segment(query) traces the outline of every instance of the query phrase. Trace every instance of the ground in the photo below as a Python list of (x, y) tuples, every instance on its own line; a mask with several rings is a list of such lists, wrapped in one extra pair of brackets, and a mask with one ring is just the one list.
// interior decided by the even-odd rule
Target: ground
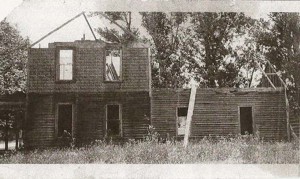
[(174, 141), (168, 141), (161, 143), (154, 139), (151, 140), (147, 139), (143, 141), (130, 141), (122, 145), (114, 145), (109, 142), (101, 141), (96, 141), (90, 145), (83, 147), (72, 147), (57, 149), (51, 149), (27, 151), (20, 151), (4, 155), (0, 157), (0, 163), (19, 163), (50, 164), (68, 164), (73, 163), (82, 164), (86, 163), (109, 164), (196, 164), (194, 163), (203, 164), (295, 164), (299, 163), (299, 145), (295, 142), (268, 142), (252, 137), (240, 137), (233, 138), (221, 138), (217, 140), (210, 138), (205, 138), (199, 141), (191, 141), (185, 150), (182, 142)]

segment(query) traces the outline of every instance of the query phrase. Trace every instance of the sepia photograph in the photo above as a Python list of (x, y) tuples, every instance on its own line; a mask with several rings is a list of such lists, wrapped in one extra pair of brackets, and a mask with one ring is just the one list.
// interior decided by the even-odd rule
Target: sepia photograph
[(210, 1), (127, 0), (121, 1), (94, 0), (90, 1), (77, 0), (1, 0), (0, 27), (0, 177), (9, 178), (292, 178), (300, 177), (300, 154), (299, 150), (300, 120), (300, 2), (265, 1), (238, 1), (232, 0)]

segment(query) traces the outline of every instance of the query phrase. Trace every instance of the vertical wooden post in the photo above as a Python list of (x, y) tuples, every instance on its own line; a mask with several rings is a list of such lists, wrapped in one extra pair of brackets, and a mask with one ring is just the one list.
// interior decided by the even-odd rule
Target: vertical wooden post
[(189, 138), (191, 125), (193, 113), (195, 101), (196, 93), (196, 88), (194, 84), (191, 89), (190, 97), (189, 102), (187, 117), (185, 132), (184, 139), (184, 145), (185, 149), (187, 147)]
[(287, 88), (285, 85), (284, 89), (285, 95), (286, 110), (287, 124), (287, 133), (288, 141), (290, 141), (291, 132), (290, 127), (289, 111), (289, 103), (287, 93)]
[(8, 119), (8, 116), (4, 116), (6, 117), (5, 120), (5, 151), (9, 150), (8, 149), (8, 127), (9, 129), (8, 125), (8, 121), (7, 123)]
[(16, 140), (15, 149), (18, 150), (19, 148), (18, 149), (19, 143), (19, 130), (15, 129), (16, 133), (15, 132), (16, 136), (15, 134), (16, 139), (14, 140)]

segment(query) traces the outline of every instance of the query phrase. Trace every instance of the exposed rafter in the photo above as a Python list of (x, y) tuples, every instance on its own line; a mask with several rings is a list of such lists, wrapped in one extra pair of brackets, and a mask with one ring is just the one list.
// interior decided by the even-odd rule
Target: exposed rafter
[(84, 16), (85, 20), (87, 23), (90, 29), (92, 34), (93, 34), (93, 36), (95, 39), (96, 41), (97, 39), (87, 18), (85, 14), (85, 12), (82, 12), (80, 13), (64, 23), (58, 27), (48, 33), (35, 42), (31, 45), (29, 46), (32, 47), (37, 44), (43, 40), (47, 37), (49, 36), (63, 27), (68, 24), (82, 15)]
[(94, 36), (95, 41), (97, 41), (97, 39), (91, 26), (85, 14), (85, 12), (83, 12), (83, 15), (89, 27), (91, 32), (92, 32), (93, 38)]
[(298, 142), (299, 140), (299, 139), (295, 133), (290, 123), (289, 103), (287, 92), (288, 87), (281, 77), (276, 71), (276, 70), (269, 60), (266, 59), (267, 64), (270, 66), (273, 71), (272, 73), (265, 73), (265, 72), (261, 67), (258, 62), (256, 62), (258, 66), (271, 85), (275, 90), (276, 88), (268, 76), (269, 75), (277, 75), (281, 83), (284, 87), (285, 99), (286, 108), (287, 130), (287, 135), (289, 142), (290, 140), (291, 134)]

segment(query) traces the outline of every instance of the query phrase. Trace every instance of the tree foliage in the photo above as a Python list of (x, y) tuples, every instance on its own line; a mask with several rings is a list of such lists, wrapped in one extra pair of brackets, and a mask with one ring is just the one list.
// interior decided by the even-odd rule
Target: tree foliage
[[(132, 19), (131, 12), (104, 12), (106, 13), (99, 12), (95, 12), (90, 15), (92, 16), (100, 16), (98, 17), (103, 18), (107, 17), (109, 19), (110, 23), (112, 26), (118, 24), (119, 26), (115, 27), (111, 27), (97, 28), (96, 30), (106, 41), (118, 43), (126, 44), (131, 42), (135, 40), (134, 36), (138, 37), (139, 33), (138, 29), (133, 27), (132, 24)], [(120, 27), (121, 27), (128, 32), (121, 31), (123, 30), (119, 31)]]
[(243, 66), (243, 61), (239, 60), (239, 55), (235, 46), (237, 42), (247, 31), (253, 23), (253, 20), (241, 13), (204, 13), (192, 13), (191, 18), (191, 29), (190, 38), (192, 38), (191, 42), (196, 53), (191, 55), (197, 58), (191, 62), (198, 62), (191, 66), (196, 76), (197, 82), (198, 80), (203, 87), (238, 87), (243, 81), (241, 80), (242, 76), (239, 76), (241, 67)]
[[(241, 13), (165, 13), (159, 12), (157, 13), (141, 13), (143, 17), (142, 24), (147, 30), (154, 45), (154, 63), (159, 65), (153, 65), (153, 86), (158, 87), (181, 87), (188, 83), (191, 79), (198, 81), (202, 87), (240, 87), (247, 81), (249, 86), (253, 76), (245, 77), (241, 72), (242, 68), (252, 68), (253, 73), (256, 69), (251, 65), (245, 66), (246, 61), (245, 54), (240, 54), (236, 51), (241, 51), (236, 44), (239, 39), (251, 30), (251, 26), (255, 21)], [(252, 58), (248, 54), (247, 62)]]
[(25, 91), (26, 72), (27, 52), (27, 48), (29, 44), (29, 40), (21, 37), (17, 29), (12, 26), (5, 20), (0, 22), (0, 94), (11, 94), (17, 91)]
[(152, 12), (141, 12), (142, 18), (142, 25), (147, 31), (151, 37), (150, 41), (152, 44), (152, 51), (153, 55), (152, 64), (152, 87), (166, 87), (170, 88), (175, 87), (181, 87), (187, 83), (188, 78), (184, 75), (185, 69), (185, 61), (184, 57), (180, 54), (180, 50), (183, 46), (182, 40), (183, 40), (184, 23), (186, 22), (187, 18), (187, 13), (174, 13)]
[(299, 72), (300, 66), (300, 18), (299, 13), (287, 13), (270, 13), (269, 16), (270, 20), (267, 21), (268, 25), (265, 30), (260, 32), (257, 36), (257, 42), (262, 50), (266, 58), (275, 66), (276, 70), (280, 72), (283, 79), (288, 85), (289, 99), (291, 106), (295, 109), (299, 110), (299, 104), (297, 90), (300, 86), (300, 74)]
[(266, 30), (257, 35), (257, 41), (260, 45), (263, 50), (266, 57), (275, 67), (277, 70), (282, 72), (284, 79), (288, 79), (296, 85), (299, 86), (300, 80), (299, 67), (300, 69), (300, 53), (299, 49), (300, 45), (300, 18), (299, 13), (270, 13), (269, 16), (270, 17), (269, 24)]

